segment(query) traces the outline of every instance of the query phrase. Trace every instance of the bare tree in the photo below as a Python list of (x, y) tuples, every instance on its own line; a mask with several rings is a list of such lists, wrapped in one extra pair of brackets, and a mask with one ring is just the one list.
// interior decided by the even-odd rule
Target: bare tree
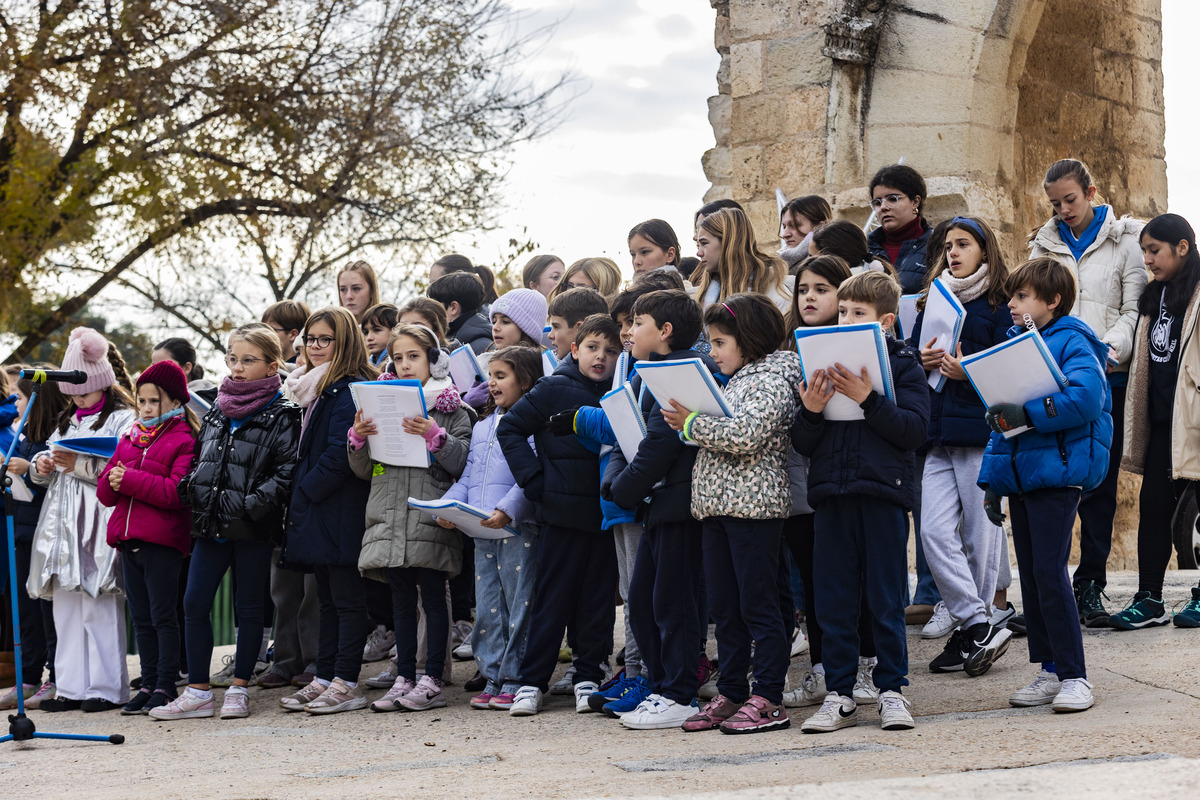
[[(184, 272), (157, 282), (129, 271), (150, 253), (204, 252), (227, 290), (236, 272), (259, 276), (275, 299), (295, 296), (332, 265), (366, 247), (425, 247), (488, 223), (511, 146), (554, 125), (558, 108), (552, 101), (563, 80), (538, 88), (519, 73), (518, 61), (528, 53), (529, 41), (516, 39), (505, 4), (495, 0), (91, 0), (6, 0), (0, 13), (0, 284), (11, 288), (0, 296), (0, 324), (28, 333), (8, 360), (21, 358), (107, 286), (121, 281), (153, 308), (169, 305), (161, 290), (212, 280)], [(258, 252), (252, 269), (225, 261), (233, 241)], [(72, 276), (90, 275), (84, 286), (61, 289), (62, 264)], [(189, 301), (203, 303), (203, 290)]]

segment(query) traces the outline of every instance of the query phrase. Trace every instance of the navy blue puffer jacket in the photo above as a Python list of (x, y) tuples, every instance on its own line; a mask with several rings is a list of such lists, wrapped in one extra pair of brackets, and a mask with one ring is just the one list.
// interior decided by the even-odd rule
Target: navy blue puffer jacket
[[(903, 294), (915, 294), (923, 290), (927, 270), (926, 257), (926, 248), (931, 228), (923, 222), (923, 231), (920, 237), (903, 242), (894, 265), (899, 276)], [(868, 249), (872, 255), (887, 259), (888, 255), (884, 244), (884, 229), (878, 228), (868, 236)]]

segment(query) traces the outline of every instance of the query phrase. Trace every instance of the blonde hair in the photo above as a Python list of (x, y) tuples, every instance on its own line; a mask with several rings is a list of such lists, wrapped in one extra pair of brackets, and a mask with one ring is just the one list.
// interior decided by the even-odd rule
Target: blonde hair
[[(754, 232), (748, 217), (741, 209), (724, 208), (704, 218), (698, 226), (721, 240), (719, 270), (720, 284), (719, 303), (732, 295), (742, 293), (783, 294), (787, 268), (782, 260), (763, 251), (757, 245)], [(703, 303), (713, 279), (710, 271), (702, 270), (695, 297), (698, 302)]]
[(872, 306), (878, 316), (898, 313), (901, 290), (899, 283), (885, 272), (864, 271), (842, 282), (838, 288), (838, 300), (862, 303)]
[(549, 300), (570, 289), (570, 279), (581, 272), (594, 284), (596, 290), (608, 300), (619, 291), (621, 280), (620, 269), (614, 261), (605, 257), (591, 257), (578, 260), (567, 267), (556, 286), (547, 299)]
[[(350, 311), (341, 306), (321, 308), (310, 316), (305, 325), (305, 335), (308, 336), (313, 325), (319, 322), (327, 324), (333, 332), (333, 350), (329, 362), (330, 366), (317, 389), (318, 395), (342, 378), (372, 379), (378, 376), (379, 370), (372, 365), (357, 321)], [(303, 352), (304, 365), (309, 369), (313, 368), (306, 346)]]
[(274, 331), (268, 324), (261, 322), (253, 322), (238, 327), (231, 332), (228, 339), (228, 347), (232, 350), (232, 345), (238, 341), (243, 341), (260, 351), (268, 362), (281, 365), (283, 361), (280, 341)]

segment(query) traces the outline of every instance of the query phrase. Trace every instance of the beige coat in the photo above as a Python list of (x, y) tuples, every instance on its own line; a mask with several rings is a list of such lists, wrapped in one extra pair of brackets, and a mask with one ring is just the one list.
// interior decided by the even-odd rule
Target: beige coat
[(1144, 222), (1128, 217), (1117, 218), (1111, 206), (1096, 238), (1077, 262), (1059, 234), (1057, 217), (1052, 217), (1035, 235), (1031, 245), (1031, 257), (1050, 255), (1073, 270), (1080, 292), (1070, 313), (1086, 322), (1103, 341), (1115, 350), (1119, 364), (1117, 371), (1127, 371), (1133, 351), (1134, 334), (1138, 319), (1137, 304), (1148, 278), (1140, 248), (1139, 236)]
[[(1200, 343), (1197, 336), (1197, 325), (1200, 320), (1200, 286), (1190, 300), (1183, 322), (1178, 377), (1173, 404), (1171, 453), (1172, 475), (1174, 479), (1200, 480)], [(1153, 322), (1150, 317), (1142, 316), (1137, 329), (1134, 357), (1130, 371), (1126, 399), (1122, 468), (1137, 474), (1142, 474), (1149, 440), (1149, 352), (1148, 331)]]

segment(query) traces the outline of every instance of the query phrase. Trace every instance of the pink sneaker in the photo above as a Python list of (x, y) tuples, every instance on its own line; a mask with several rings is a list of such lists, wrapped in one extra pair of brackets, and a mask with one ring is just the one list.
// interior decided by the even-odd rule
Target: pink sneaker
[(771, 703), (760, 696), (754, 695), (737, 712), (719, 725), (721, 733), (734, 734), (755, 733), (775, 729), (787, 729), (790, 725), (785, 708)]
[(700, 709), (699, 713), (693, 715), (686, 720), (681, 727), (685, 732), (694, 732), (711, 730), (719, 727), (738, 712), (739, 706), (722, 695), (718, 694)]
[(206, 699), (200, 697), (190, 691), (186, 690), (175, 699), (163, 706), (152, 709), (149, 714), (151, 718), (159, 720), (171, 720), (208, 717), (213, 717), (215, 713), (215, 707), (213, 695)]
[(442, 689), (443, 681), (428, 675), (423, 675), (412, 691), (397, 699), (396, 703), (405, 710), (412, 711), (420, 711), (443, 707), (447, 705)]
[(385, 695), (370, 704), (371, 710), (378, 712), (388, 712), (400, 710), (395, 701), (412, 691), (415, 687), (414, 683), (406, 677), (397, 677)]
[(489, 702), (489, 708), (495, 710), (511, 710), (512, 706), (515, 701), (515, 693), (503, 693), (493, 696)]
[(472, 698), (469, 703), (471, 708), (476, 709), (485, 710), (491, 708), (491, 702), (495, 696), (484, 691)]

